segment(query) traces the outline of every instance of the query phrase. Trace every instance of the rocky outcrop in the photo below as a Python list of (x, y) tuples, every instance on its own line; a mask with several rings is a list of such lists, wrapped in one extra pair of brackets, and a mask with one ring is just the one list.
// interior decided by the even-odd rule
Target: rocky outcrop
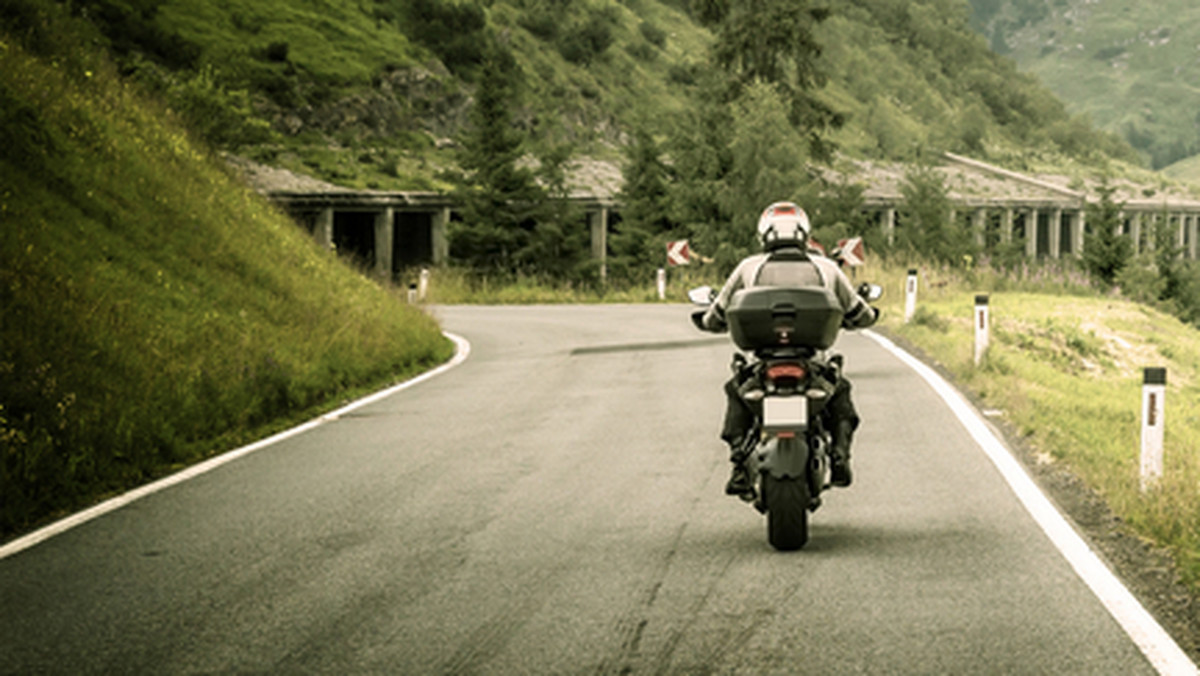
[(328, 136), (359, 139), (384, 138), (405, 132), (425, 132), (437, 144), (456, 134), (466, 120), (470, 99), (459, 82), (437, 61), (419, 66), (390, 69), (378, 75), (371, 88), (350, 93), (325, 102), (287, 109), (279, 108), (271, 116), (274, 127), (281, 132), (293, 136), (306, 131), (315, 131)]

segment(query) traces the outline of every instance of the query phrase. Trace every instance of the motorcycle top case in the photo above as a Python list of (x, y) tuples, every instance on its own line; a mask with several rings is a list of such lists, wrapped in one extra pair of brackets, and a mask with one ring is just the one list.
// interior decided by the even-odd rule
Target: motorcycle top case
[(751, 350), (781, 346), (790, 346), (826, 349), (833, 345), (840, 329), (843, 316), (840, 304), (832, 291), (822, 287), (774, 287), (766, 286), (740, 290), (733, 295), (726, 313), (727, 322), (734, 342), (740, 349)]

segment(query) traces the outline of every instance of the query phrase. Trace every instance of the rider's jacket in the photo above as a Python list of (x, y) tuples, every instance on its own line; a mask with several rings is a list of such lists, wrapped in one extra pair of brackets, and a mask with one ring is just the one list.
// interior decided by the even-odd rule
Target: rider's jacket
[(795, 246), (755, 255), (742, 260), (732, 273), (703, 317), (704, 327), (710, 331), (723, 331), (726, 327), (725, 312), (734, 293), (739, 290), (759, 286), (823, 286), (831, 291), (842, 305), (844, 326), (850, 328), (864, 328), (873, 324), (879, 314), (867, 302), (856, 293), (851, 282), (834, 261), (811, 251), (806, 252)]

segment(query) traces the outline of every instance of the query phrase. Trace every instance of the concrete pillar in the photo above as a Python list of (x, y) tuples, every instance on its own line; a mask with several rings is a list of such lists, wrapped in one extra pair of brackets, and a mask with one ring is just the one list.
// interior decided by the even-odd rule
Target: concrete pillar
[(1083, 208), (1076, 212), (1073, 231), (1074, 233), (1072, 244), (1072, 253), (1075, 258), (1082, 257), (1084, 249), (1084, 242), (1086, 230), (1086, 212)]
[(1182, 212), (1175, 215), (1176, 245), (1179, 251), (1178, 258), (1184, 258), (1185, 248), (1187, 244), (1185, 216)]
[(1012, 208), (1005, 208), (1002, 213), (1001, 222), (1001, 242), (1006, 245), (1012, 243), (1014, 220), (1014, 212)]
[(1142, 216), (1141, 212), (1133, 212), (1130, 219), (1131, 227), (1130, 235), (1132, 246), (1132, 251), (1134, 255), (1138, 255), (1141, 251), (1141, 242)]
[(1025, 238), (1026, 236), (1026, 254), (1028, 258), (1036, 259), (1037, 255), (1037, 251), (1039, 230), (1039, 214), (1037, 208), (1031, 210), (1026, 216)]
[(1147, 213), (1146, 218), (1143, 223), (1144, 239), (1145, 237), (1144, 250), (1148, 253), (1152, 253), (1156, 250), (1158, 226), (1158, 214), (1154, 213)]
[(976, 209), (972, 216), (973, 229), (976, 245), (982, 250), (985, 246), (986, 239), (985, 239), (987, 219), (987, 211), (983, 208)]
[(1198, 260), (1198, 251), (1200, 251), (1200, 246), (1197, 241), (1200, 236), (1200, 214), (1193, 213), (1188, 220), (1189, 223), (1187, 253), (1188, 258), (1194, 260)]
[(1049, 258), (1058, 259), (1061, 254), (1061, 239), (1063, 212), (1062, 208), (1056, 208), (1051, 211), (1050, 222), (1048, 223), (1049, 233)]
[(327, 249), (334, 249), (334, 212), (332, 208), (323, 208), (317, 218), (314, 230), (314, 235), (318, 243), (323, 247)]
[(590, 212), (588, 215), (591, 233), (591, 246), (593, 258), (600, 262), (600, 269), (601, 281), (606, 280), (607, 274), (606, 266), (607, 248), (608, 210), (606, 206), (601, 206), (599, 212)]
[(896, 212), (895, 208), (886, 208), (883, 213), (883, 233), (889, 246), (894, 245), (895, 241), (895, 234)]
[(449, 246), (447, 230), (451, 212), (449, 207), (445, 207), (434, 213), (431, 219), (431, 249), (432, 263), (436, 265), (444, 263), (449, 259)]
[(375, 251), (375, 273), (381, 278), (387, 280), (391, 279), (394, 271), (393, 266), (393, 257), (395, 221), (393, 208), (387, 207), (382, 211), (376, 213), (374, 225)]

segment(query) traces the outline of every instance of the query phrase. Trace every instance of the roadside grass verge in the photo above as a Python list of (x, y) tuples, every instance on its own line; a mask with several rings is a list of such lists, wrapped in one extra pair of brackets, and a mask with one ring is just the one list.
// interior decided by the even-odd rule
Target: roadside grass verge
[[(976, 397), (984, 408), (999, 412), (1033, 450), (1037, 462), (1065, 466), (1105, 500), (1114, 513), (1138, 535), (1171, 551), (1185, 584), (1200, 592), (1200, 401), (1200, 331), (1167, 314), (1118, 298), (1102, 296), (1081, 286), (1064, 271), (1034, 283), (989, 272), (964, 272), (920, 264), (918, 302), (912, 321), (904, 322), (906, 265), (865, 269), (865, 278), (875, 277), (887, 286), (881, 327), (918, 347)], [(1162, 366), (1168, 368), (1164, 476), (1156, 488), (1142, 494), (1139, 481), (1143, 367)], [(988, 352), (978, 367), (974, 363), (974, 298), (977, 293), (989, 293), (990, 339)]]
[(389, 290), (371, 282), (326, 251), (269, 204), (226, 174), (220, 162), (192, 143), (168, 111), (136, 94), (104, 59), (81, 49), (44, 59), (25, 51), (18, 40), (0, 36), (0, 217), (4, 233), (0, 245), (0, 539), (265, 434), (335, 404), (358, 391), (402, 379), (447, 359), (454, 350), (432, 319)]
[[(644, 280), (615, 279), (604, 283), (567, 282), (531, 276), (514, 277), (478, 275), (463, 269), (450, 266), (437, 266), (429, 269), (429, 285), (425, 302), (432, 304), (492, 304), (497, 305), (520, 304), (623, 303), (672, 303), (687, 302), (686, 293), (688, 289), (706, 284), (718, 287), (723, 281), (710, 271), (700, 268), (675, 268), (668, 270), (664, 298), (659, 298), (655, 274), (649, 273)], [(404, 271), (398, 277), (407, 284), (415, 284), (419, 278), (419, 269)]]

